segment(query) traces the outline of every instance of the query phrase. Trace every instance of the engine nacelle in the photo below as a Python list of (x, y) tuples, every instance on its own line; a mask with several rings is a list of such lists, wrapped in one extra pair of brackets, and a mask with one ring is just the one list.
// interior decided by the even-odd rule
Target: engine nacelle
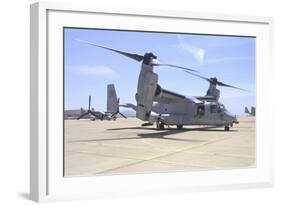
[(136, 113), (136, 117), (144, 121), (148, 121), (149, 119), (153, 103), (156, 89), (157, 88), (158, 76), (157, 74), (153, 72), (153, 67), (149, 65), (143, 64), (142, 69), (139, 76), (138, 85), (138, 91), (136, 95), (137, 106)]

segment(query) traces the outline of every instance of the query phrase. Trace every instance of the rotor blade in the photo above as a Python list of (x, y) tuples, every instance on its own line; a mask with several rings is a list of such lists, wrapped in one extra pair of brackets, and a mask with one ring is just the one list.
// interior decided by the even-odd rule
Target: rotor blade
[(189, 68), (175, 65), (171, 64), (167, 64), (163, 63), (164, 64), (160, 63), (155, 63), (152, 65), (157, 66), (166, 66), (170, 67), (177, 68), (188, 71), (196, 72), (198, 71)]
[(240, 90), (247, 91), (249, 91), (238, 87), (232, 86), (218, 81), (217, 84), (217, 85), (221, 86), (228, 87)]
[[(221, 86), (228, 87), (241, 90), (245, 91), (249, 91), (247, 90), (233, 86), (223, 83), (219, 81), (218, 82), (217, 80), (216, 85)], [(197, 74), (185, 71), (186, 73), (196, 76), (205, 80), (209, 82), (210, 83), (215, 83), (210, 79)]]
[(87, 112), (82, 114), (76, 119), (78, 120), (89, 114), (89, 112)]
[(118, 112), (123, 118), (127, 119), (127, 117), (120, 112)]
[(88, 109), (88, 110), (92, 110), (90, 109), (91, 105), (91, 96), (89, 96)]
[(111, 114), (112, 117), (117, 115), (118, 113), (118, 111), (115, 112)]
[(183, 72), (185, 72), (192, 75), (196, 76), (207, 81), (211, 83), (211, 80), (210, 79), (197, 74), (191, 72), (185, 71)]
[(89, 44), (93, 46), (94, 46), (108, 50), (113, 51), (111, 52), (115, 52), (130, 58), (139, 62), (143, 60), (144, 58), (144, 56), (137, 54), (129, 53), (122, 51), (117, 50), (110, 48), (98, 45), (95, 44), (84, 40), (76, 39), (74, 40), (84, 43)]

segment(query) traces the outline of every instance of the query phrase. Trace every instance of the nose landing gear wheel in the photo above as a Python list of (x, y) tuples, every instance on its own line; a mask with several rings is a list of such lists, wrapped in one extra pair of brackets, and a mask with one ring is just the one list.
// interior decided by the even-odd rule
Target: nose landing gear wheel
[(224, 129), (225, 131), (229, 131), (230, 130), (229, 126), (225, 126)]

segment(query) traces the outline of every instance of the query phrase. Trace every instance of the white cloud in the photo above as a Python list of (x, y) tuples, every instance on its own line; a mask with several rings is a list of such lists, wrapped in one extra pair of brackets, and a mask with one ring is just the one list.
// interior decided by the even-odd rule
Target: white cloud
[(201, 64), (203, 63), (205, 55), (205, 50), (201, 48), (199, 48), (192, 46), (185, 42), (184, 43), (184, 38), (183, 40), (182, 36), (178, 35), (177, 36), (179, 43), (180, 47), (185, 51), (191, 54), (192, 54), (195, 59), (195, 60)]
[(70, 66), (70, 69), (73, 71), (83, 75), (91, 75), (96, 77), (111, 78), (116, 78), (120, 76), (114, 71), (114, 70), (109, 67), (105, 66), (93, 66), (95, 67), (89, 66)]

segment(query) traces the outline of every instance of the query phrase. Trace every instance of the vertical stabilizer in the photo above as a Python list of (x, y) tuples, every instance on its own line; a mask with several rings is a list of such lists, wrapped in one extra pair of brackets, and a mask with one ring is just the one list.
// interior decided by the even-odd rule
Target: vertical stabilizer
[(251, 114), (250, 113), (247, 107), (245, 107), (245, 111), (243, 111), (247, 114)]
[(119, 108), (117, 96), (114, 84), (110, 84), (108, 85), (107, 86), (107, 112), (109, 113), (113, 113), (118, 112), (118, 106)]
[(256, 114), (256, 108), (252, 106), (251, 109), (251, 113), (254, 117)]

